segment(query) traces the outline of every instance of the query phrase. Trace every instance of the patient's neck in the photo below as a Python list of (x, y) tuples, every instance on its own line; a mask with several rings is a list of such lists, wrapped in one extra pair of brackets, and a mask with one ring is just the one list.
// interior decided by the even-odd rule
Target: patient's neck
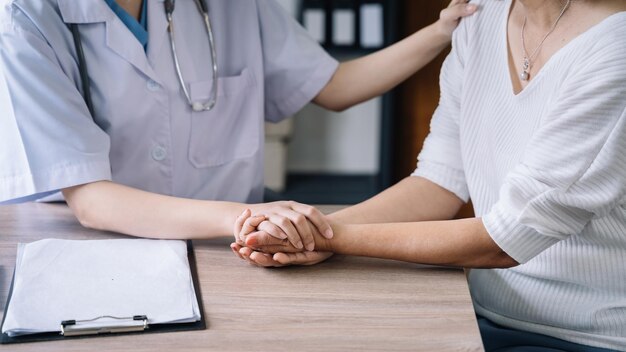
[(546, 30), (550, 30), (556, 20), (567, 3), (567, 0), (517, 0), (521, 6), (520, 8), (527, 18), (528, 24), (532, 27)]

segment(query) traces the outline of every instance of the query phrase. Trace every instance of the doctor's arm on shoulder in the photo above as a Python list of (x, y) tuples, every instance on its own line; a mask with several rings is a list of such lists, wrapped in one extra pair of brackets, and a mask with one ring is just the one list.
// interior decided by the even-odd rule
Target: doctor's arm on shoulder
[(333, 77), (314, 100), (316, 104), (324, 108), (335, 111), (340, 111), (385, 93), (401, 83), (431, 61), (450, 44), (452, 34), (462, 17), (468, 16), (476, 12), (477, 6), (473, 4), (467, 4), (467, 0), (452, 0), (449, 6), (441, 12), (439, 20), (397, 43), (389, 47), (364, 57), (341, 63)]
[[(64, 196), (80, 222), (86, 227), (119, 232), (135, 236), (163, 238), (207, 238), (221, 236), (231, 232), (237, 217), (262, 214), (266, 219), (264, 227), (266, 233), (279, 239), (286, 238), (295, 248), (314, 250), (314, 232), (329, 238), (333, 236), (332, 229), (323, 215), (313, 207), (293, 202), (279, 202), (264, 204), (247, 205), (239, 203), (183, 199), (151, 193), (106, 181), (101, 181), (63, 189)], [(476, 12), (476, 6), (467, 4), (465, 0), (452, 0), (449, 7), (441, 12), (440, 20), (391, 47), (365, 57), (341, 64), (332, 79), (313, 101), (319, 105), (332, 110), (342, 110), (386, 92), (418, 70), (440, 53), (450, 42), (452, 33), (461, 18)]]

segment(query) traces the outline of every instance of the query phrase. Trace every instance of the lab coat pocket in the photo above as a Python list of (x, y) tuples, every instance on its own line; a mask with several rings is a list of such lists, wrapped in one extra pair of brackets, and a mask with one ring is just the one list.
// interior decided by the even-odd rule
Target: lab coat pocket
[[(218, 77), (218, 97), (216, 105), (211, 111), (192, 112), (191, 131), (189, 150), (189, 158), (191, 163), (198, 168), (216, 167), (237, 160), (251, 157), (259, 151), (263, 122), (263, 111), (253, 75), (245, 68), (239, 76), (223, 77)], [(190, 83), (190, 94), (193, 101), (207, 102), (210, 98), (212, 85), (211, 80)]]

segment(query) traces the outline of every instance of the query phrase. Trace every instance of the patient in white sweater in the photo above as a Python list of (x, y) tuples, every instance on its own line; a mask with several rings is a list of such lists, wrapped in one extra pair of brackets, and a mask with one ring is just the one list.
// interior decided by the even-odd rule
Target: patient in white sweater
[[(480, 14), (462, 21), (453, 38), (453, 49), (444, 65), (441, 76), (441, 99), (413, 176), (366, 202), (329, 216), (336, 236), (331, 240), (316, 236), (316, 250), (348, 254), (365, 255), (424, 263), (471, 267), (469, 282), (486, 349), (504, 351), (532, 350), (604, 351), (608, 349), (626, 351), (626, 11), (626, 1), (608, 0), (479, 0)], [(245, 244), (268, 253), (296, 251), (262, 233), (266, 218), (240, 218), (235, 232), (239, 239), (255, 230), (261, 230), (246, 237)], [(261, 266), (316, 262), (327, 258), (327, 253), (266, 254), (235, 246), (240, 256)], [(477, 218), (450, 221), (460, 206), (471, 198)]]
[[(557, 24), (570, 27), (576, 36), (563, 45), (558, 42), (549, 49), (549, 39), (561, 39), (556, 31), (545, 42), (538, 60), (543, 67), (534, 67), (527, 83), (514, 74), (523, 68), (524, 55), (513, 49), (521, 44), (520, 33), (509, 24), (509, 51), (505, 29), (510, 9), (522, 6), (508, 1), (483, 0), (481, 15), (463, 22), (453, 40), (454, 50), (446, 61), (441, 78), (442, 97), (431, 126), (431, 133), (421, 153), (415, 175), (425, 177), (453, 192), (463, 200), (472, 199), (476, 216), (481, 217), (490, 236), (503, 250), (522, 265), (506, 270), (471, 270), (469, 279), (476, 312), (499, 324), (587, 345), (626, 350), (626, 12), (611, 15), (587, 29), (585, 16), (598, 16), (593, 12), (575, 12), (577, 4), (573, 2), (560, 20), (565, 21), (570, 10), (571, 22)], [(527, 41), (528, 55), (537, 46)], [(578, 35), (576, 19), (585, 33)]]

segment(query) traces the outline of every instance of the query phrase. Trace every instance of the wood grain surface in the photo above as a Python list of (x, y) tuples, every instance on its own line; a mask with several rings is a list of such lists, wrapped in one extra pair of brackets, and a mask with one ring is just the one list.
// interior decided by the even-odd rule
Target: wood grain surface
[[(431, 267), (377, 259), (337, 256), (317, 266), (263, 269), (250, 266), (234, 256), (228, 246), (230, 239), (194, 241), (202, 297), (208, 329), (201, 331), (106, 337), (0, 346), (1, 351), (247, 351), (482, 351), (482, 346), (465, 278), (461, 270)], [(15, 260), (17, 242), (25, 243), (47, 238), (82, 239), (117, 238), (122, 236), (82, 228), (65, 205), (29, 204), (0, 207), (0, 306), (3, 315)]]

